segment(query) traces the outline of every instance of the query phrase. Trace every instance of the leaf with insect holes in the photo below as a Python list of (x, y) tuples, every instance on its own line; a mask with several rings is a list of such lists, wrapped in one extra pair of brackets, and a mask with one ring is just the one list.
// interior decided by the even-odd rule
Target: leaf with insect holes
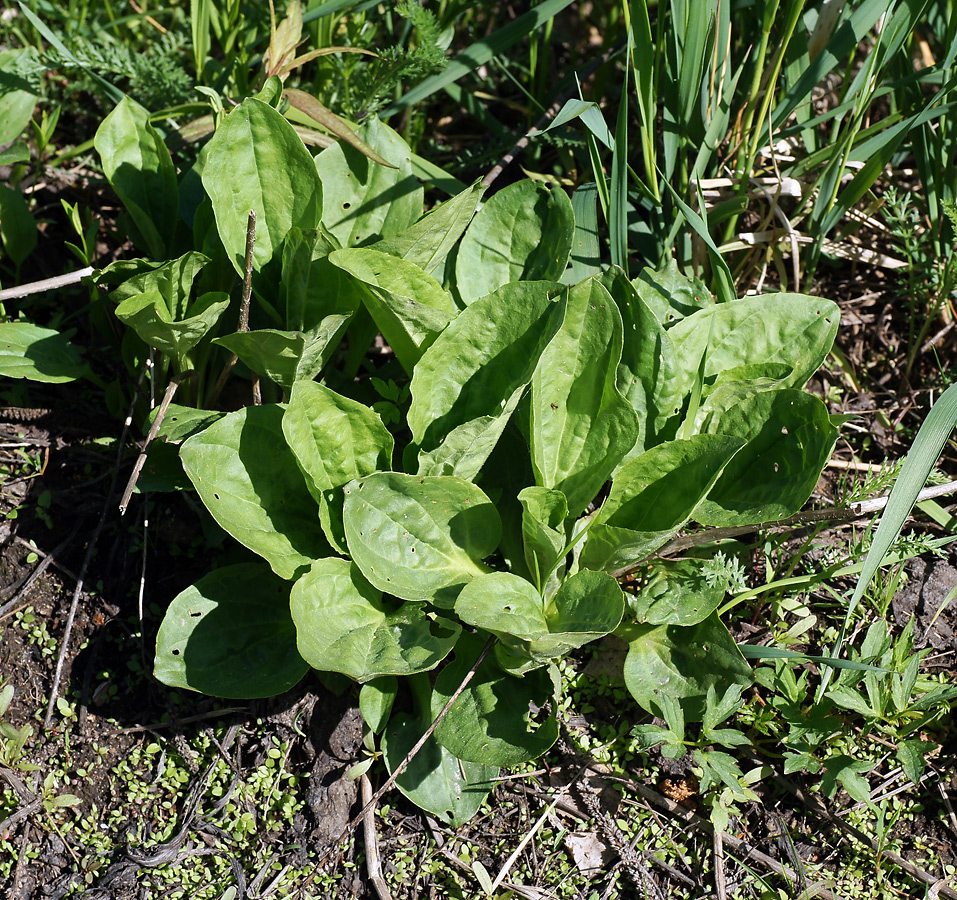
[(687, 522), (715, 484), (721, 473), (744, 443), (740, 438), (717, 435), (696, 435), (686, 441), (673, 441), (654, 447), (626, 463), (614, 477), (609, 495), (595, 516), (580, 557), (580, 566), (587, 568), (614, 571), (637, 562), (661, 546)]
[(532, 379), (529, 433), (536, 484), (565, 493), (570, 516), (578, 516), (590, 503), (639, 438), (637, 413), (617, 388), (617, 368), (621, 359), (623, 336), (621, 316), (612, 297), (594, 276), (569, 289), (562, 323), (544, 351)]
[(812, 492), (836, 442), (838, 431), (832, 423), (825, 405), (819, 398), (801, 391), (786, 389), (752, 394), (726, 410), (706, 418), (703, 428), (706, 433), (739, 437), (748, 442), (728, 464), (706, 499), (695, 512), (695, 519), (703, 524), (719, 526), (749, 524), (789, 516), (801, 508)]
[(158, 632), (154, 673), (159, 680), (171, 686), (185, 688), (220, 697), (248, 699), (266, 697), (286, 691), (300, 681), (309, 668), (296, 649), (296, 631), (289, 610), (289, 584), (276, 576), (263, 563), (243, 563), (217, 569), (181, 593), (173, 600)]
[(730, 683), (751, 684), (751, 670), (728, 631), (715, 613), (705, 620), (693, 626), (629, 626), (623, 636), (630, 644), (624, 668), (625, 683), (629, 691), (642, 708), (655, 715), (661, 715), (657, 692), (665, 692), (680, 699), (687, 721), (702, 721), (709, 687), (715, 686), (716, 692), (723, 695)]
[(357, 132), (360, 140), (396, 168), (385, 167), (371, 160), (360, 151), (341, 142), (325, 149), (315, 158), (315, 167), (323, 184), (322, 213), (323, 226), (335, 237), (342, 248), (353, 248), (397, 235), (417, 222), (422, 215), (424, 190), (412, 173), (410, 148), (398, 134), (374, 116), (369, 116)]
[(456, 427), (486, 416), (495, 417), (502, 413), (517, 391), (529, 383), (544, 349), (560, 323), (564, 307), (565, 288), (555, 282), (535, 282), (508, 285), (474, 303), (455, 318), (416, 364), (411, 385), (412, 404), (407, 415), (414, 442), (424, 451), (434, 451)]
[(310, 569), (295, 582), (291, 596), (291, 610), (297, 633), (297, 646), (304, 659), (316, 670), (342, 672), (360, 683), (386, 675), (407, 675), (432, 669), (451, 651), (461, 631), (460, 625), (447, 619), (427, 615), (421, 604), (407, 603), (397, 605), (366, 581), (354, 563), (337, 557), (316, 560)]
[(495, 550), (501, 538), (501, 521), (493, 503), (477, 486), (453, 476), (413, 476), (381, 471), (346, 485), (343, 513), (346, 540), (353, 559), (370, 582), (382, 591), (407, 600), (430, 600), (438, 603), (443, 597), (449, 599), (471, 579), (488, 571), (481, 561)]
[(213, 518), (238, 541), (267, 560), (280, 577), (290, 579), (310, 565), (314, 559), (328, 555), (328, 548), (318, 521), (318, 511), (282, 431), (283, 407), (277, 404), (248, 407), (228, 414), (182, 444), (180, 454), (184, 469)]

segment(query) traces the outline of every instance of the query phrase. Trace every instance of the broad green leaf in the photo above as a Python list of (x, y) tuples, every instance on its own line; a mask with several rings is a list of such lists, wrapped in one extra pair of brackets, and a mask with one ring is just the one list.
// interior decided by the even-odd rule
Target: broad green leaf
[(278, 308), (283, 312), (287, 330), (306, 332), (322, 327), (327, 329), (336, 316), (349, 320), (362, 305), (363, 288), (355, 279), (328, 260), (328, 253), (321, 237), (314, 232), (304, 232), (294, 227), (287, 236), (283, 246), (282, 271)]
[[(179, 444), (192, 435), (206, 428), (226, 414), (213, 410), (203, 410), (172, 403), (168, 407), (156, 437), (161, 438), (171, 444)], [(151, 427), (159, 410), (159, 407), (155, 407), (147, 418)]]
[(546, 611), (548, 634), (531, 642), (528, 651), (534, 657), (540, 659), (559, 659), (574, 650), (615, 630), (621, 622), (624, 611), (624, 595), (617, 581), (607, 573), (583, 570), (565, 580)]
[(678, 374), (676, 393), (681, 397), (689, 393), (696, 377), (698, 360), (705, 354), (704, 371), (705, 383), (710, 383), (722, 372), (739, 366), (767, 363), (782, 363), (792, 368), (792, 374), (783, 382), (786, 387), (802, 387), (823, 362), (833, 343), (839, 323), (839, 308), (831, 301), (799, 294), (782, 293), (748, 297), (734, 302), (719, 304), (686, 317), (669, 330), (678, 358), (686, 363)]
[(508, 404), (516, 391), (530, 382), (540, 356), (561, 320), (563, 304), (553, 302), (564, 295), (565, 289), (555, 282), (535, 282), (508, 285), (474, 303), (455, 318), (421, 358), (414, 371), (411, 385), (412, 403), (407, 416), (414, 442), (425, 451), (432, 451), (457, 427), (485, 416), (497, 417)]
[(371, 115), (358, 130), (359, 138), (396, 168), (388, 168), (374, 162), (354, 148), (340, 142), (324, 150), (315, 158), (315, 167), (323, 184), (322, 223), (344, 248), (353, 248), (397, 235), (415, 223), (422, 216), (424, 190), (412, 174), (410, 149), (400, 135)]
[(315, 229), (319, 224), (323, 201), (322, 187), (313, 159), (291, 124), (273, 108), (258, 99), (248, 98), (224, 118), (208, 145), (202, 180), (212, 204), (219, 236), (236, 271), (243, 275), (248, 215), (252, 209), (256, 214), (256, 237), (253, 252), (253, 267), (258, 272), (276, 256), (286, 235), (292, 227)]
[(459, 295), (466, 306), (511, 282), (546, 280), (557, 281), (565, 270), (571, 251), (575, 222), (570, 200), (561, 188), (552, 189), (535, 181), (524, 180), (501, 190), (488, 200), (472, 221), (457, 250), (455, 284)]
[(341, 340), (352, 314), (339, 316), (329, 316), (316, 331), (307, 333), (267, 329), (244, 332), (236, 332), (214, 340), (215, 343), (225, 347), (257, 374), (268, 377), (279, 384), (287, 394), (297, 382), (310, 382), (321, 370)]
[(586, 278), (601, 272), (601, 256), (598, 235), (598, 214), (597, 209), (598, 193), (596, 183), (581, 184), (575, 191), (572, 197), (572, 204), (575, 221), (575, 228), (570, 256), (570, 266), (563, 279), (563, 283), (573, 285)]
[(89, 368), (81, 359), (78, 349), (71, 344), (67, 336), (56, 331), (25, 323), (0, 323), (0, 375), (12, 378), (24, 378), (35, 381), (50, 383), (61, 383), (75, 380), (85, 374)]
[(370, 475), (346, 486), (343, 514), (346, 538), (351, 555), (367, 579), (382, 591), (407, 600), (443, 601), (460, 586), (488, 570), (479, 562), (495, 550), (501, 537), (501, 522), (494, 505), (477, 486), (453, 476), (427, 477), (382, 472)]
[[(29, 162), (31, 156), (30, 149), (24, 141), (18, 140), (0, 152), (0, 165), (7, 166), (11, 166), (23, 162)], [(2, 116), (3, 98), (0, 94), (0, 116)], [(0, 72), (0, 79), (2, 79), (2, 72)]]
[(279, 577), (290, 579), (316, 559), (329, 554), (318, 520), (318, 513), (296, 461), (282, 434), (283, 408), (279, 405), (265, 405), (245, 408), (229, 414), (183, 443), (180, 451), (185, 471), (214, 519), (237, 540), (267, 560)]
[(455, 613), (466, 623), (492, 633), (513, 647), (540, 638), (548, 633), (548, 625), (544, 614), (542, 597), (530, 582), (511, 573), (503, 572), (492, 572), (476, 578), (463, 587), (455, 601)]
[(474, 481), (495, 447), (527, 387), (519, 384), (498, 415), (484, 416), (455, 427), (435, 450), (428, 452), (420, 451), (418, 461), (418, 475), (454, 475), (469, 481)]
[(210, 258), (199, 252), (192, 251), (179, 258), (154, 267), (131, 277), (113, 289), (110, 295), (111, 299), (117, 304), (143, 293), (159, 292), (166, 302), (168, 310), (175, 322), (183, 318), (188, 305), (193, 283), (200, 272), (210, 262)]
[(708, 688), (713, 686), (717, 695), (723, 695), (731, 683), (747, 685), (752, 681), (751, 670), (728, 631), (715, 613), (694, 626), (631, 626), (621, 635), (630, 645), (624, 665), (624, 678), (628, 690), (643, 709), (655, 715), (661, 715), (659, 693), (665, 693), (680, 700), (687, 721), (699, 721), (703, 718)]
[(389, 719), (395, 698), (398, 692), (398, 682), (396, 677), (391, 675), (385, 675), (367, 682), (361, 688), (359, 694), (359, 707), (365, 721), (374, 734), (381, 734)]
[[(555, 716), (556, 688), (548, 669), (540, 668), (519, 678), (504, 672), (491, 656), (486, 658), (467, 687), (455, 702), (434, 733), (436, 740), (459, 759), (503, 766), (516, 765), (539, 756), (550, 748), (558, 737), (558, 724)], [(432, 696), (432, 715), (436, 716), (455, 691), (483, 648), (484, 642), (479, 635), (463, 635), (455, 649), (454, 659), (439, 672)], [(550, 704), (552, 712), (544, 711)]]
[(342, 396), (322, 385), (314, 382), (298, 382), (293, 388), (282, 422), (283, 434), (293, 452), (311, 493), (318, 501), (324, 493), (343, 486), (353, 480), (391, 467), (394, 439), (375, 412), (363, 404)]
[(616, 475), (609, 494), (591, 525), (580, 558), (581, 567), (611, 571), (631, 565), (658, 549), (688, 520), (715, 484), (724, 468), (745, 443), (742, 439), (717, 435), (697, 435), (686, 441), (673, 441), (654, 447), (627, 463)]
[(719, 419), (731, 408), (755, 394), (783, 388), (792, 371), (789, 365), (778, 363), (761, 363), (735, 367), (719, 374), (712, 385), (704, 387), (702, 391), (703, 401), (699, 407), (695, 417), (695, 432), (709, 432), (708, 423)]
[(30, 70), (36, 71), (42, 66), (36, 49), (32, 47), (9, 49), (0, 52), (0, 145), (7, 145), (19, 136), (30, 122), (38, 99), (40, 85), (35, 75), (31, 78), (26, 74)]
[[(476, 814), (493, 787), (492, 780), (499, 775), (500, 769), (496, 766), (459, 760), (438, 743), (433, 734), (397, 778), (395, 785), (413, 804), (432, 814), (443, 823), (456, 828), (465, 824)], [(425, 723), (411, 714), (399, 713), (393, 715), (382, 735), (383, 756), (390, 773), (400, 764), (425, 731), (431, 721)]]
[(691, 278), (681, 273), (674, 258), (669, 258), (664, 268), (657, 270), (646, 268), (642, 270), (632, 284), (646, 306), (651, 310), (663, 327), (669, 328), (678, 321), (699, 311), (715, 307), (715, 300), (703, 283), (696, 278)]
[(725, 597), (727, 584), (708, 580), (705, 560), (691, 558), (677, 560), (656, 560), (650, 572), (646, 574), (640, 587), (636, 592), (626, 594), (628, 605), (637, 624), (695, 626), (713, 613)]
[(707, 432), (743, 438), (747, 443), (726, 468), (705, 501), (695, 513), (695, 520), (707, 525), (741, 525), (785, 517), (799, 510), (811, 494), (834, 446), (838, 432), (832, 424), (824, 403), (816, 396), (789, 389), (755, 394), (706, 422)]
[(563, 322), (543, 353), (532, 380), (530, 440), (536, 483), (547, 488), (561, 490), (567, 498), (569, 514), (575, 517), (587, 507), (638, 439), (638, 420), (634, 410), (615, 385), (622, 349), (622, 320), (614, 301), (597, 279), (589, 279), (569, 289)]
[(156, 290), (125, 299), (115, 310), (116, 317), (132, 328), (145, 343), (177, 359), (181, 368), (187, 354), (214, 326), (229, 305), (229, 294), (218, 292), (210, 292), (200, 297), (188, 310), (188, 317), (180, 321), (174, 321), (163, 296)]
[(35, 248), (37, 241), (37, 223), (29, 209), (21, 191), (4, 185), (0, 185), (0, 235), (5, 253), (18, 268)]
[(617, 374), (617, 386), (638, 415), (639, 434), (633, 453), (638, 453), (659, 442), (658, 434), (668, 420), (680, 411), (681, 397), (675, 393), (675, 376), (679, 365), (673, 343), (658, 319), (621, 269), (613, 268), (604, 274), (600, 279), (617, 304), (623, 322), (623, 350)]
[(522, 506), (522, 531), (525, 561), (540, 591), (544, 589), (544, 581), (557, 561), (565, 551), (567, 540), (564, 524), (568, 516), (567, 500), (562, 492), (536, 486), (523, 489), (517, 497)]
[(315, 670), (342, 672), (360, 683), (385, 675), (407, 675), (432, 669), (451, 651), (461, 631), (461, 626), (447, 619), (426, 615), (421, 604), (404, 603), (396, 606), (393, 601), (384, 601), (381, 592), (368, 583), (354, 563), (342, 558), (319, 559), (294, 584), (291, 595), (291, 614), (296, 627), (299, 653)]
[(450, 296), (438, 282), (415, 264), (372, 249), (344, 249), (330, 253), (329, 262), (347, 272), (360, 282), (364, 288), (362, 300), (407, 373), (411, 374), (420, 357), (458, 312)]
[(474, 214), (484, 190), (482, 183), (476, 183), (431, 211), (417, 222), (401, 232), (378, 242), (370, 248), (409, 261), (431, 275), (445, 263), (447, 257), (466, 229)]
[(94, 138), (94, 145), (100, 156), (104, 174), (126, 208), (135, 227), (134, 240), (155, 259), (164, 259), (168, 257), (179, 217), (178, 182), (171, 157), (161, 137), (149, 122), (149, 111), (125, 96), (100, 125)]
[(178, 595), (170, 606), (158, 631), (154, 675), (166, 684), (220, 697), (249, 699), (267, 697), (282, 693), (300, 681), (309, 667), (296, 650), (296, 633), (289, 609), (289, 585), (260, 563), (242, 563), (215, 570)]

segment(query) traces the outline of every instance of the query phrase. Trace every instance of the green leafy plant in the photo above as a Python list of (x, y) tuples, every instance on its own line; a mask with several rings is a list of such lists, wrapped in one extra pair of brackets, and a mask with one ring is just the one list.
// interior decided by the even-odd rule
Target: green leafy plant
[[(560, 682), (554, 662), (612, 631), (629, 642), (625, 681), (639, 705), (658, 713), (656, 691), (665, 683), (688, 721), (702, 720), (711, 695), (751, 682), (751, 670), (715, 611), (732, 577), (726, 560), (698, 559), (677, 570), (661, 563), (660, 579), (627, 599), (614, 577), (644, 560), (691, 520), (714, 525), (754, 523), (793, 513), (806, 501), (838, 434), (821, 401), (801, 389), (829, 350), (839, 319), (833, 303), (791, 293), (719, 302), (672, 266), (630, 280), (617, 268), (563, 285), (575, 230), (574, 213), (565, 195), (529, 180), (493, 195), (473, 219), (478, 192), (467, 191), (422, 218), (420, 193), (409, 176), (362, 161), (366, 179), (337, 180), (345, 151), (316, 161), (322, 192), (321, 214), (302, 186), (292, 188), (303, 211), (277, 216), (267, 201), (234, 195), (245, 140), (224, 138), (259, 114), (265, 117), (254, 165), (272, 163), (262, 149), (285, 123), (253, 99), (224, 120), (223, 142), (211, 145), (203, 169), (218, 232), (235, 269), (240, 271), (246, 209), (262, 202), (265, 222), (253, 256), (253, 283), (280, 260), (287, 318), (295, 308), (292, 261), (307, 226), (320, 238), (305, 251), (306, 270), (326, 273), (340, 295), (354, 298), (348, 335), (381, 332), (407, 378), (412, 404), (390, 431), (351, 379), (327, 372), (326, 383), (315, 382), (316, 367), (258, 364), (282, 389), (284, 402), (247, 407), (176, 433), (183, 470), (208, 510), (225, 530), (264, 560), (218, 568), (172, 602), (157, 640), (156, 674), (167, 683), (223, 696), (262, 696), (286, 690), (310, 668), (343, 673), (361, 683), (387, 763), (394, 770), (480, 658), (485, 661), (396, 784), (421, 806), (453, 822), (473, 815), (498, 769), (539, 756), (556, 740)], [(250, 331), (231, 347), (255, 369), (275, 332)], [(308, 177), (297, 162), (276, 177)]]

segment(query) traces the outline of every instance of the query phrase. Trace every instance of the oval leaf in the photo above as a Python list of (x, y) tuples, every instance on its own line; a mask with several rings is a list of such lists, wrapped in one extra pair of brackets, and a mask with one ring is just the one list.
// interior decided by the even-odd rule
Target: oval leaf
[(558, 280), (566, 268), (571, 250), (575, 224), (571, 203), (563, 189), (550, 187), (530, 180), (524, 180), (504, 188), (492, 197), (475, 216), (459, 246), (456, 259), (456, 287), (463, 302), (468, 305), (506, 284), (521, 281)]
[(291, 610), (296, 627), (299, 652), (312, 667), (319, 670), (340, 672), (360, 682), (386, 675), (407, 675), (432, 669), (448, 655), (461, 631), (461, 626), (446, 619), (427, 616), (420, 605), (407, 603), (391, 609), (383, 603), (382, 594), (365, 580), (355, 564), (343, 559), (330, 558), (317, 561), (292, 587)]
[(312, 157), (290, 123), (267, 103), (249, 97), (226, 116), (207, 145), (202, 182), (211, 201), (220, 238), (236, 271), (243, 274), (248, 216), (251, 209), (256, 212), (256, 237), (253, 253), (254, 270), (259, 271), (275, 256), (290, 228), (313, 229), (318, 226), (322, 208), (322, 186)]
[(294, 385), (282, 422), (283, 433), (299, 464), (313, 497), (319, 501), (324, 493), (344, 485), (353, 480), (391, 467), (394, 439), (375, 412), (366, 406), (343, 396), (316, 382), (300, 382)]
[(220, 697), (249, 699), (267, 697), (282, 693), (299, 682), (309, 667), (296, 650), (296, 632), (289, 609), (289, 585), (271, 573), (264, 564), (246, 563), (217, 569), (174, 598), (158, 631), (154, 675), (166, 684)]
[(77, 349), (69, 341), (67, 337), (54, 330), (18, 322), (14, 323), (0, 323), (0, 375), (13, 378), (24, 378), (38, 382), (59, 383), (72, 381), (84, 375), (88, 367), (82, 360)]
[(351, 555), (367, 579), (381, 590), (407, 600), (436, 600), (452, 591), (488, 570), (479, 562), (493, 552), (501, 539), (501, 521), (493, 504), (477, 486), (453, 476), (414, 476), (395, 473), (377, 473), (346, 486), (343, 515), (345, 535)]
[(159, 134), (149, 122), (149, 111), (125, 96), (100, 125), (94, 138), (94, 145), (101, 158), (104, 174), (112, 187), (123, 202), (138, 232), (133, 239), (155, 259), (166, 259), (171, 246), (179, 218), (179, 191), (175, 169), (169, 152)]
[(536, 482), (543, 487), (562, 491), (567, 498), (569, 515), (576, 516), (588, 506), (628, 452), (636, 445), (639, 428), (636, 413), (617, 388), (617, 368), (621, 358), (623, 336), (621, 317), (613, 298), (595, 277), (569, 289), (563, 323), (542, 354), (532, 380), (530, 438)]
[(282, 435), (283, 408), (277, 404), (245, 408), (226, 415), (204, 431), (191, 437), (182, 444), (180, 453), (184, 468), (204, 504), (219, 524), (238, 541), (267, 560), (281, 578), (292, 579), (300, 568), (309, 567), (314, 559), (326, 556), (328, 551), (318, 520), (318, 513), (292, 453)]
[(363, 285), (363, 302), (407, 373), (411, 374), (420, 357), (452, 319), (457, 311), (451, 297), (434, 278), (412, 263), (372, 249), (348, 249), (335, 251), (329, 255), (329, 261), (350, 274)]
[(658, 717), (663, 715), (657, 696), (661, 691), (680, 700), (687, 721), (701, 721), (704, 717), (708, 688), (713, 685), (717, 695), (722, 697), (732, 683), (747, 685), (752, 681), (751, 670), (728, 631), (715, 613), (698, 624), (690, 627), (672, 626), (633, 626), (623, 636), (630, 646), (624, 665), (625, 682), (629, 691), (642, 708)]
[(741, 439), (719, 435), (696, 435), (686, 441), (673, 441), (652, 448), (629, 462), (616, 474), (608, 497), (595, 517), (581, 554), (580, 565), (585, 568), (614, 571), (640, 560), (664, 544), (690, 517), (715, 484), (724, 468), (745, 443)]
[(477, 302), (457, 316), (422, 357), (415, 368), (411, 386), (412, 401), (407, 418), (414, 440), (424, 451), (432, 451), (457, 427), (485, 416), (498, 416), (517, 390), (530, 382), (539, 358), (561, 321), (562, 305), (553, 301), (564, 296), (564, 287), (552, 281), (508, 285)]
[(389, 168), (374, 162), (353, 147), (338, 143), (326, 149), (316, 157), (314, 165), (323, 184), (322, 218), (323, 226), (337, 238), (342, 248), (351, 248), (398, 234), (419, 220), (423, 211), (424, 190), (412, 174), (411, 151), (405, 141), (394, 131), (371, 115), (357, 131), (359, 138), (396, 168)]
[(695, 512), (695, 519), (703, 524), (720, 526), (750, 524), (788, 516), (798, 511), (808, 499), (833, 449), (838, 434), (822, 401), (814, 396), (797, 390), (780, 390), (754, 394), (728, 409), (724, 414), (710, 418), (706, 426), (709, 432), (736, 436), (747, 440), (747, 444), (726, 467), (706, 500)]
[[(558, 737), (558, 724), (554, 714), (556, 702), (554, 684), (548, 671), (541, 668), (518, 677), (505, 673), (491, 655), (484, 660), (469, 684), (453, 705), (434, 733), (436, 740), (459, 759), (505, 766), (515, 765), (539, 756), (550, 748)], [(439, 673), (432, 696), (432, 715), (436, 716), (456, 690), (481, 651), (484, 643), (478, 635), (463, 636), (456, 647), (454, 660)], [(550, 704), (553, 711), (549, 715), (544, 708)]]
[[(438, 743), (433, 736), (428, 740), (396, 779), (395, 786), (415, 805), (432, 814), (443, 823), (456, 827), (466, 824), (477, 812), (493, 787), (492, 780), (498, 776), (500, 769), (496, 766), (459, 760)], [(419, 719), (408, 714), (393, 715), (382, 737), (383, 757), (391, 774), (399, 765), (427, 728)]]
[(718, 304), (682, 319), (669, 331), (678, 359), (683, 361), (675, 390), (678, 396), (684, 396), (690, 392), (698, 371), (698, 363), (704, 353), (704, 381), (710, 384), (720, 373), (739, 366), (766, 363), (781, 363), (791, 367), (792, 373), (783, 383), (785, 387), (802, 387), (823, 362), (833, 343), (839, 325), (840, 311), (832, 301), (800, 294), (781, 293), (753, 296), (732, 302)]

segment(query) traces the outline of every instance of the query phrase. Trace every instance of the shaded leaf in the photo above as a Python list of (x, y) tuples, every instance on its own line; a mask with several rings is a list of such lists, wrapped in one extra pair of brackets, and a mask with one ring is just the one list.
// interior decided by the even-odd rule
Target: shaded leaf
[(271, 573), (268, 567), (259, 563), (244, 563), (215, 570), (178, 595), (170, 606), (158, 631), (154, 675), (169, 686), (186, 688), (214, 696), (249, 699), (272, 696), (284, 692), (300, 681), (309, 667), (296, 650), (296, 633), (289, 610), (289, 585)]

